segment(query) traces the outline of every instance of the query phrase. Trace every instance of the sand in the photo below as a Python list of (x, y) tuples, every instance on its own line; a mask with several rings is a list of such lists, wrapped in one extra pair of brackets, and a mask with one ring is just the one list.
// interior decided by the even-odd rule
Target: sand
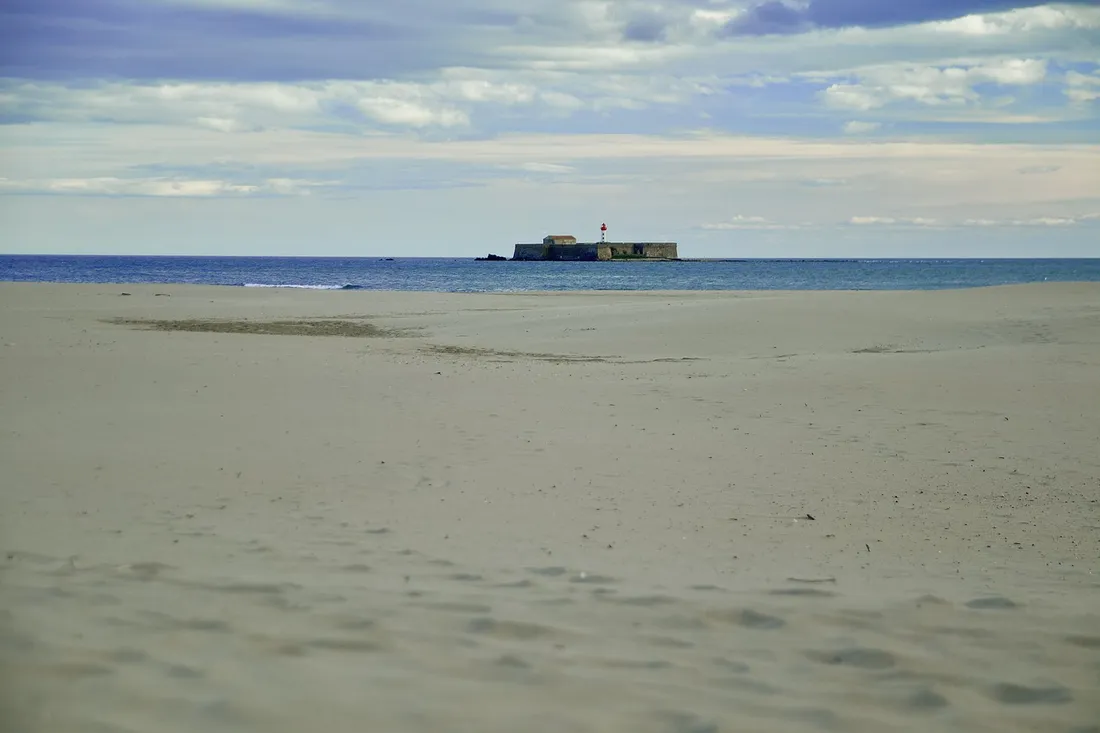
[(0, 288), (0, 471), (0, 611), (1, 717), (19, 731), (376, 731), (713, 733), (731, 731), (1096, 731), (1100, 710), (1100, 285), (1048, 284), (940, 292), (446, 294), (302, 291), (174, 286), (2, 284)]

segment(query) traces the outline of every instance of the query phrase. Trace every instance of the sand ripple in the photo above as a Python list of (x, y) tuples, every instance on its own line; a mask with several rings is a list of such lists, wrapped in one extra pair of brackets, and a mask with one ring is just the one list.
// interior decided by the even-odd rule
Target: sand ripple
[(1100, 616), (1074, 615), (1002, 598), (850, 598), (839, 580), (829, 591), (797, 584), (755, 589), (653, 588), (595, 572), (557, 566), (474, 571), (411, 551), (359, 550), (370, 562), (295, 569), (290, 562), (278, 578), (205, 577), (155, 562), (86, 567), (70, 560), (9, 552), (3, 568), (4, 600), (0, 656), (11, 684), (5, 702), (9, 716), (29, 731), (299, 731), (303, 730), (470, 731), (629, 731), (667, 733), (738, 731), (1086, 731), (1096, 721), (1100, 669)]

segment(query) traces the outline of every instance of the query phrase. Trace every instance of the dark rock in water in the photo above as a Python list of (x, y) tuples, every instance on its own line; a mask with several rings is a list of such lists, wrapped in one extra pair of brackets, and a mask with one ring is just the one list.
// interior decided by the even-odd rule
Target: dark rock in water
[(475, 258), (475, 261), (505, 261), (508, 259), (506, 257), (490, 253), (487, 257), (481, 257)]

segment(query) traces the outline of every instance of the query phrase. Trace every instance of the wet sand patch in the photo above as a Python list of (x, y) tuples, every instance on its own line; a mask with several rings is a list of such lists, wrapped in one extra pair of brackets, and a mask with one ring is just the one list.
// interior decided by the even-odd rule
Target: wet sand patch
[(152, 331), (173, 332), (177, 331), (234, 334), (341, 337), (352, 338), (392, 338), (410, 335), (411, 329), (401, 329), (383, 328), (367, 321), (327, 318), (297, 319), (262, 321), (258, 320), (186, 319), (175, 320), (114, 318), (105, 320), (108, 323)]

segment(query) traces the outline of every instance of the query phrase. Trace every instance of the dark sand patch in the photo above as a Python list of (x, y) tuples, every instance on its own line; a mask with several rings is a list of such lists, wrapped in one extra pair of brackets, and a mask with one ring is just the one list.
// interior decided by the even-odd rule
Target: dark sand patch
[(888, 344), (876, 344), (876, 345), (859, 349), (852, 350), (851, 353), (856, 354), (909, 354), (934, 353), (938, 350), (932, 349), (907, 349)]
[(111, 324), (129, 326), (146, 330), (266, 335), (307, 336), (319, 336), (361, 338), (398, 337), (408, 335), (408, 329), (386, 329), (364, 321), (340, 320), (327, 318), (266, 321), (198, 319), (169, 320), (116, 318), (106, 321)]
[(523, 360), (548, 362), (557, 364), (576, 363), (611, 363), (624, 365), (705, 361), (700, 357), (667, 357), (650, 359), (632, 360), (613, 355), (589, 355), (533, 352), (492, 349), (488, 348), (433, 344), (424, 348), (427, 353), (484, 360), (498, 362), (511, 362)]
[(500, 361), (529, 360), (545, 361), (555, 363), (604, 363), (616, 359), (616, 357), (560, 354), (499, 350), (476, 347), (467, 347), (448, 345), (430, 345), (424, 350), (436, 354), (474, 358), (481, 358)]

